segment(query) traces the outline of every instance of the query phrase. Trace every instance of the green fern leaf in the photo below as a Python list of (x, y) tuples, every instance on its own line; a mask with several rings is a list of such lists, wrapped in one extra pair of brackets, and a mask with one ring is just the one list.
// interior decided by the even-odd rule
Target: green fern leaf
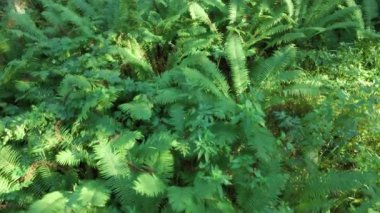
[(135, 191), (143, 195), (145, 195), (149, 197), (154, 197), (161, 193), (162, 193), (166, 190), (166, 186), (163, 181), (154, 175), (146, 174), (140, 174), (134, 182), (134, 187)]
[(165, 88), (167, 89), (163, 89), (157, 90), (157, 94), (154, 98), (155, 103), (162, 104), (169, 104), (173, 103), (178, 102), (183, 99), (187, 97), (186, 93), (182, 90), (174, 88)]
[(111, 177), (126, 176), (129, 174), (129, 170), (127, 166), (124, 158), (119, 155), (115, 154), (110, 144), (104, 142), (100, 142), (99, 144), (94, 146), (94, 150), (95, 152), (96, 158), (98, 161), (98, 165), (100, 172), (103, 176), (107, 178)]
[(244, 3), (245, 5), (244, 1), (240, 0), (232, 0), (229, 5), (229, 17), (228, 15), (231, 24), (234, 23), (238, 22), (238, 21), (240, 17), (244, 12)]
[(239, 95), (243, 93), (248, 87), (249, 84), (248, 71), (246, 67), (246, 60), (243, 48), (242, 43), (239, 37), (235, 35), (231, 35), (227, 38), (226, 49), (226, 55), (231, 68), (233, 84), (235, 92)]
[(379, 17), (379, 12), (380, 8), (379, 6), (380, 2), (379, 2), (376, 0), (366, 0), (362, 1), (363, 6), (363, 10), (365, 19), (368, 26), (372, 26), (372, 20), (377, 17)]
[(273, 56), (267, 59), (259, 60), (253, 71), (251, 75), (252, 79), (252, 81), (256, 83), (255, 84), (259, 86), (262, 82), (270, 77), (275, 75), (287, 66), (294, 62), (296, 55), (296, 50), (293, 46), (289, 46), (289, 47), (284, 48), (277, 51), (275, 53)]
[(53, 212), (52, 213), (66, 212), (65, 211), (65, 206), (68, 201), (67, 197), (64, 193), (56, 191), (45, 195), (42, 199), (35, 202), (31, 205), (28, 211), (30, 213)]
[(81, 206), (86, 207), (104, 207), (109, 199), (110, 199), (110, 191), (102, 182), (98, 181), (87, 181), (83, 183), (82, 183), (75, 189), (74, 194), (72, 197), (77, 200), (73, 201), (75, 202), (79, 202)]
[(293, 41), (302, 40), (306, 38), (308, 38), (307, 37), (304, 32), (289, 32), (287, 33), (286, 33), (277, 38), (274, 38), (271, 42), (270, 41), (268, 46), (271, 47), (278, 45), (287, 44), (293, 42)]
[(60, 96), (64, 98), (64, 100), (74, 91), (78, 91), (87, 92), (91, 90), (92, 90), (92, 86), (88, 79), (86, 77), (79, 75), (72, 75), (68, 74), (70, 75), (65, 76), (60, 85), (59, 90), (58, 92)]
[(120, 55), (120, 56), (126, 64), (129, 64), (135, 67), (136, 67), (137, 70), (135, 71), (139, 79), (144, 79), (149, 78), (154, 75), (154, 72), (152, 68), (150, 63), (141, 55), (141, 50), (137, 47), (140, 47), (132, 42), (131, 45), (131, 49), (127, 48), (116, 48), (109, 52), (116, 55)]
[(322, 2), (324, 3), (312, 1), (309, 4), (305, 3), (303, 5), (308, 8), (304, 11), (306, 12), (304, 19), (305, 21), (305, 25), (314, 26), (318, 26), (318, 22), (319, 18), (329, 16), (329, 14), (337, 9), (338, 5), (342, 3), (344, 1), (342, 0), (331, 0), (328, 2)]
[(186, 68), (182, 68), (184, 74), (190, 87), (197, 87), (204, 90), (204, 91), (209, 92), (217, 97), (223, 98), (224, 97), (225, 97), (215, 84), (212, 81), (197, 70), (184, 67)]
[(189, 6), (189, 11), (192, 18), (192, 19), (197, 20), (199, 20), (203, 22), (209, 26), (211, 30), (215, 32), (217, 31), (215, 26), (211, 21), (208, 15), (204, 9), (199, 4), (195, 2), (191, 2)]
[(127, 113), (130, 114), (131, 117), (136, 120), (149, 120), (152, 115), (152, 111), (153, 105), (151, 102), (149, 102), (146, 96), (136, 96), (133, 101), (125, 104), (121, 104), (119, 107), (122, 111)]
[(288, 88), (287, 88), (282, 91), (285, 97), (286, 96), (291, 96), (310, 97), (315, 97), (319, 96), (320, 92), (319, 86), (306, 83), (300, 83), (293, 85)]
[(120, 150), (127, 149), (127, 150), (131, 149), (134, 145), (136, 141), (143, 138), (143, 136), (140, 132), (136, 131), (124, 131), (118, 138), (111, 142), (112, 146), (116, 149), (114, 150)]
[(194, 202), (194, 197), (192, 188), (188, 187), (177, 187), (171, 186), (173, 187), (168, 188), (168, 194), (169, 202), (171, 206), (175, 211), (180, 212), (187, 211), (192, 208), (192, 206), (196, 205)]
[(3, 146), (1, 147), (0, 148), (0, 173), (11, 175), (13, 172), (19, 168), (20, 168), (19, 162), (21, 157), (19, 153), (9, 146)]
[(169, 112), (170, 118), (169, 122), (174, 128), (174, 129), (180, 133), (181, 133), (184, 131), (186, 118), (186, 113), (182, 105), (174, 105), (170, 107)]
[(82, 11), (83, 11), (86, 16), (89, 17), (95, 17), (97, 15), (94, 7), (89, 3), (85, 0), (74, 0), (73, 2), (77, 8), (78, 8)]
[(344, 22), (339, 22), (332, 24), (325, 28), (328, 30), (341, 29), (354, 28), (358, 28), (360, 27), (357, 22), (353, 21), (348, 21)]
[(275, 140), (276, 140), (270, 132), (265, 128), (263, 128), (257, 125), (255, 128), (255, 132), (250, 136), (249, 137), (249, 141), (248, 143), (250, 147), (257, 151), (257, 157), (262, 160), (264, 161), (268, 161), (268, 163), (271, 159), (271, 153), (274, 153), (275, 149)]
[(294, 14), (294, 9), (295, 11), (294, 5), (292, 1), (293, 0), (284, 0), (286, 4), (288, 12), (289, 17), (292, 17)]
[(272, 17), (268, 18), (268, 20), (265, 20), (261, 23), (260, 23), (255, 32), (256, 35), (266, 34), (266, 30), (267, 31), (272, 28), (273, 28), (279, 24), (284, 18), (284, 16), (283, 14), (279, 14), (279, 15)]
[(35, 22), (34, 22), (29, 14), (19, 14), (15, 12), (11, 12), (13, 13), (10, 13), (10, 18), (14, 20), (17, 26), (19, 26), (21, 31), (26, 32), (22, 34), (27, 37), (36, 41), (43, 41), (47, 40), (47, 38), (45, 34), (36, 26)]
[(338, 10), (332, 14), (328, 16), (322, 18), (315, 22), (318, 23), (318, 26), (322, 26), (324, 27), (328, 26), (328, 24), (336, 22), (341, 20), (344, 18), (348, 17), (355, 12), (355, 11), (359, 9), (356, 7), (346, 7), (346, 8), (339, 10)]
[(224, 76), (215, 63), (214, 63), (203, 54), (195, 54), (197, 55), (192, 55), (185, 59), (182, 63), (184, 65), (196, 68), (209, 78), (210, 78), (213, 82), (218, 88), (220, 90), (227, 96), (228, 96), (229, 88), (228, 84)]
[(0, 195), (4, 194), (9, 192), (11, 188), (11, 184), (8, 179), (4, 178), (5, 177), (0, 176)]
[(81, 156), (77, 154), (79, 154), (80, 153), (73, 152), (70, 150), (64, 150), (59, 152), (56, 157), (57, 162), (61, 164), (61, 165), (76, 166), (80, 163), (81, 159)]

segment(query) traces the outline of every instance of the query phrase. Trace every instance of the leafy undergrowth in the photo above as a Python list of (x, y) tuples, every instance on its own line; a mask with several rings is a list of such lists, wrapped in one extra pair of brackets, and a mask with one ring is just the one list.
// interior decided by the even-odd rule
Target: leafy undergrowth
[(174, 0), (139, 1), (127, 0), (57, 0), (20, 1), (2, 3), (0, 41), (0, 207), (5, 212), (317, 212), (380, 211), (379, 171), (380, 167), (380, 83), (379, 2), (375, 0), (362, 1), (342, 0), (321, 2), (304, 0), (267, 1), (233, 0), (229, 1), (213, 0), (196, 1)]

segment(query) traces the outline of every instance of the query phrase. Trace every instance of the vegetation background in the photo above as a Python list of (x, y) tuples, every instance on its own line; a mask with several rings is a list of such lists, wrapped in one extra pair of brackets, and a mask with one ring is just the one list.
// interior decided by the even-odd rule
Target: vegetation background
[(5, 212), (258, 212), (380, 212), (380, 41), (380, 0), (259, 0), (96, 0), (3, 0), (0, 4), (0, 209)]

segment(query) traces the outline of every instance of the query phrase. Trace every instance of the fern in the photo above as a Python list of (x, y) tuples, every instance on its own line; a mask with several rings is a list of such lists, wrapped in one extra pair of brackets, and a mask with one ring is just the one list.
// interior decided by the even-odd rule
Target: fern
[(216, 32), (217, 30), (211, 21), (204, 9), (198, 4), (194, 2), (191, 2), (189, 6), (189, 11), (192, 18), (196, 20), (198, 19), (208, 25), (212, 31)]
[(160, 193), (162, 193), (165, 189), (166, 188), (164, 183), (158, 178), (155, 176), (154, 176), (147, 174), (141, 174), (134, 183), (134, 188), (137, 192), (142, 194), (143, 195), (151, 196), (155, 196)]
[(151, 117), (152, 113), (152, 109), (153, 105), (148, 101), (146, 97), (142, 96), (138, 96), (134, 98), (133, 102), (129, 103), (123, 104), (119, 106), (122, 111), (125, 112), (129, 113), (133, 119), (139, 120), (139, 119), (143, 120), (147, 120)]
[(31, 205), (29, 212), (34, 213), (47, 211), (52, 212), (60, 212), (64, 211), (65, 207), (65, 205), (68, 201), (68, 200), (64, 193), (58, 192), (54, 192), (47, 194), (40, 200)]
[(218, 87), (219, 91), (220, 89), (224, 95), (228, 96), (229, 90), (229, 86), (224, 76), (217, 66), (204, 55), (201, 54), (190, 56), (182, 62), (184, 65), (192, 67), (199, 68), (203, 73), (205, 75), (212, 80), (214, 84)]
[(261, 82), (269, 78), (277, 73), (281, 72), (281, 70), (292, 64), (296, 56), (296, 52), (295, 48), (290, 46), (290, 47), (285, 48), (277, 51), (272, 57), (264, 60), (259, 60), (254, 68), (254, 70), (251, 74), (252, 80), (257, 86), (258, 87), (260, 86)]
[(366, 1), (362, 1), (362, 6), (364, 14), (364, 16), (366, 23), (367, 26), (373, 26), (373, 22), (372, 22), (375, 18), (379, 17), (379, 7), (380, 9), (378, 2), (375, 0), (370, 0)]
[(206, 91), (211, 93), (217, 97), (223, 97), (223, 95), (221, 92), (212, 81), (207, 78), (196, 70), (185, 68), (183, 70), (186, 80), (187, 78), (190, 83), (191, 81), (192, 86), (198, 86), (205, 90)]
[(123, 160), (122, 156), (115, 154), (111, 147), (109, 143), (103, 143), (105, 142), (101, 143), (100, 143), (94, 147), (96, 158), (98, 161), (99, 170), (104, 177), (122, 177), (128, 175), (129, 171), (128, 167), (124, 164), (123, 165)]
[(35, 41), (43, 41), (47, 39), (47, 38), (44, 34), (35, 24), (31, 18), (28, 14), (20, 14), (13, 12), (11, 13), (10, 14), (10, 18), (16, 22), (19, 27), (25, 31), (25, 32), (20, 31), (18, 30), (14, 30), (14, 33), (26, 36), (26, 37)]
[[(326, 200), (328, 195), (333, 192), (338, 193), (344, 193), (345, 191), (355, 189), (363, 186), (365, 182), (370, 183), (368, 182), (374, 181), (374, 176), (370, 174), (367, 175), (354, 172), (353, 173), (339, 172), (333, 172), (321, 177), (312, 177), (312, 180), (310, 180), (305, 189), (305, 191), (300, 199), (297, 209), (301, 211), (317, 211), (325, 209), (329, 209), (335, 204), (334, 200), (328, 201)], [(318, 202), (311, 202), (310, 203), (311, 199)]]
[(176, 187), (172, 186), (168, 190), (169, 201), (174, 210), (179, 212), (182, 211), (192, 211), (195, 205), (192, 189), (189, 187)]
[(5, 175), (11, 175), (15, 170), (19, 168), (20, 158), (20, 154), (14, 150), (9, 146), (2, 146), (0, 150), (1, 156), (1, 161), (2, 163), (0, 165), (0, 172)]
[(70, 150), (65, 150), (58, 153), (56, 158), (58, 163), (63, 164), (61, 165), (75, 166), (79, 165), (79, 164), (82, 159), (81, 153), (73, 152)]
[(107, 188), (105, 186), (102, 182), (98, 181), (89, 181), (81, 183), (79, 186), (78, 185), (75, 189), (73, 194), (72, 194), (68, 204), (69, 207), (71, 205), (74, 209), (78, 208), (79, 205), (81, 209), (96, 207), (104, 207), (109, 199), (110, 199), (110, 190)]
[(226, 45), (226, 55), (229, 61), (231, 68), (233, 82), (234, 90), (237, 94), (238, 95), (242, 94), (248, 87), (249, 83), (248, 75), (248, 71), (246, 67), (246, 60), (242, 44), (239, 37), (235, 35), (230, 35), (227, 40)]
[(234, 0), (230, 2), (229, 9), (229, 17), (228, 15), (231, 24), (238, 22), (238, 20), (240, 17), (240, 15), (244, 13), (244, 2), (239, 0)]

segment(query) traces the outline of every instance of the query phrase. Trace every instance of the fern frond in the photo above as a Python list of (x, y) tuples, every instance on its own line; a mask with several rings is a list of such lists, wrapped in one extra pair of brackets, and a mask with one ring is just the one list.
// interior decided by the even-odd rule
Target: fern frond
[(219, 98), (225, 97), (215, 84), (209, 79), (198, 71), (198, 70), (188, 68), (184, 67), (186, 68), (182, 68), (184, 76), (186, 77), (187, 82), (190, 87), (197, 87), (207, 92), (209, 92)]
[(327, 174), (322, 176), (318, 175), (311, 177), (309, 181), (307, 181), (307, 186), (302, 196), (311, 197), (309, 198), (315, 197), (319, 197), (327, 195), (332, 192), (341, 191), (341, 192), (351, 190), (355, 188), (363, 187), (366, 184), (372, 185), (370, 184), (376, 181), (376, 175), (372, 173), (363, 173), (355, 171), (338, 171), (334, 172), (331, 172)]
[(195, 2), (191, 2), (189, 5), (189, 11), (192, 18), (192, 19), (197, 20), (199, 20), (204, 23), (208, 25), (212, 31), (216, 32), (217, 30), (215, 26), (211, 21), (208, 15), (204, 9), (203, 10), (202, 6)]
[(1, 147), (0, 148), (0, 173), (7, 175), (10, 175), (21, 166), (19, 164), (20, 162), (20, 157), (21, 157), (19, 153), (9, 146), (3, 146)]
[(72, 150), (64, 150), (60, 152), (59, 152), (56, 157), (57, 162), (61, 164), (61, 165), (76, 166), (79, 164), (82, 159), (81, 153), (70, 151)]
[(219, 0), (207, 0), (202, 2), (207, 5), (209, 7), (219, 8), (218, 9), (218, 10), (225, 14), (226, 12), (227, 14), (227, 9), (226, 5), (223, 1)]
[[(258, 126), (255, 126), (255, 132), (253, 133), (249, 132), (245, 133), (248, 135), (249, 139), (248, 144), (251, 148), (257, 152), (256, 154), (258, 158), (262, 160), (267, 162), (271, 160), (271, 153), (273, 153), (275, 148), (275, 140), (276, 140), (273, 136), (267, 129), (263, 128), (262, 128), (257, 125)], [(251, 128), (254, 128), (252, 125)], [(245, 127), (248, 128), (250, 127)]]
[(204, 55), (202, 54), (195, 54), (197, 55), (192, 55), (185, 59), (182, 63), (183, 65), (192, 67), (197, 68), (205, 75), (210, 78), (213, 82), (218, 88), (218, 89), (222, 91), (224, 95), (228, 96), (229, 88), (229, 87), (224, 75), (221, 72), (217, 66)]
[(148, 120), (152, 116), (152, 112), (153, 104), (148, 100), (146, 96), (136, 96), (133, 101), (128, 103), (122, 104), (119, 107), (122, 111), (129, 114), (133, 119), (138, 120)]
[[(22, 36), (23, 35), (35, 41), (39, 42), (47, 40), (47, 36), (38, 28), (33, 20), (30, 16), (30, 15), (26, 13), (24, 14), (20, 14), (13, 12), (10, 13), (10, 18), (15, 21), (15, 24), (22, 30), (17, 32), (22, 32)], [(15, 32), (17, 31), (12, 31)]]
[(166, 186), (162, 180), (161, 180), (157, 177), (153, 175), (145, 174), (140, 174), (134, 182), (134, 187), (133, 187), (136, 191), (137, 192), (143, 195), (145, 195), (149, 197), (154, 197), (161, 193), (162, 193), (166, 190)]
[(191, 207), (196, 205), (195, 202), (192, 188), (188, 187), (179, 187), (171, 186), (168, 190), (168, 194), (169, 202), (172, 208), (176, 211), (180, 212), (185, 211), (190, 211), (188, 210), (193, 208)]
[(187, 97), (186, 93), (182, 90), (174, 88), (165, 88), (167, 89), (163, 89), (157, 90), (157, 94), (154, 98), (155, 103), (162, 104), (169, 104), (173, 103), (178, 102), (183, 99)]
[(33, 203), (30, 207), (28, 211), (28, 212), (32, 213), (51, 212), (64, 212), (65, 210), (65, 206), (68, 201), (68, 198), (66, 194), (58, 191), (57, 191), (46, 194), (42, 199), (41, 199)]
[(372, 20), (377, 17), (379, 17), (380, 10), (380, 6), (377, 0), (366, 0), (362, 1), (362, 7), (364, 14), (366, 25), (372, 27)]
[(322, 17), (315, 22), (318, 23), (318, 26), (322, 26), (325, 27), (331, 22), (336, 22), (341, 20), (346, 17), (349, 17), (349, 15), (354, 13), (354, 12), (359, 9), (356, 7), (346, 7), (346, 8), (339, 10), (336, 11), (332, 14), (325, 17)]
[(143, 137), (143, 135), (138, 131), (125, 131), (117, 138), (111, 142), (112, 146), (116, 149), (114, 150), (121, 150), (119, 151), (126, 149), (128, 150), (132, 148), (137, 140), (142, 139)]
[(75, 188), (74, 192), (70, 197), (70, 199), (68, 205), (69, 209), (71, 207), (76, 210), (78, 211), (95, 207), (104, 207), (109, 199), (110, 199), (110, 190), (106, 187), (102, 181), (96, 180), (91, 180), (89, 181), (85, 181)]
[(292, 29), (293, 27), (292, 25), (286, 24), (280, 24), (282, 25), (278, 25), (273, 27), (269, 29), (264, 32), (263, 33), (260, 37), (267, 38), (269, 38), (274, 35), (278, 34), (283, 33)]
[(294, 14), (295, 6), (292, 0), (284, 0), (287, 8), (289, 17), (292, 17)]
[(148, 158), (152, 155), (162, 152), (164, 152), (168, 151), (171, 147), (174, 140), (172, 136), (169, 132), (164, 131), (155, 133), (148, 138), (145, 143), (143, 143), (136, 147), (135, 154), (137, 156), (138, 156), (143, 159)]
[(77, 27), (83, 34), (87, 36), (92, 36), (93, 34), (93, 30), (89, 27), (93, 25), (86, 19), (82, 17), (70, 8), (66, 6), (59, 3), (56, 3), (50, 0), (40, 0), (43, 4), (45, 7), (58, 13), (62, 21), (62, 23), (67, 22), (65, 23), (70, 23)]
[(293, 70), (291, 71), (287, 71), (279, 73), (276, 77), (277, 80), (283, 82), (293, 82), (300, 78), (304, 77), (305, 75), (305, 73), (300, 70)]
[(135, 51), (128, 48), (117, 48), (113, 50), (110, 52), (116, 55), (120, 55), (120, 56), (126, 64), (129, 64), (137, 68), (136, 72), (137, 76), (141, 79), (148, 78), (154, 75), (154, 72), (152, 68), (150, 63), (144, 58), (140, 57), (142, 56), (140, 55), (135, 54), (140, 52), (139, 50)]
[(248, 71), (246, 67), (246, 59), (242, 43), (240, 39), (237, 35), (229, 35), (226, 42), (225, 51), (231, 70), (234, 89), (237, 95), (241, 94), (247, 89), (249, 84)]
[(360, 26), (357, 22), (353, 21), (346, 21), (344, 22), (338, 22), (330, 25), (325, 29), (329, 30), (340, 29), (355, 28), (359, 28)]
[(236, 140), (239, 138), (238, 133), (238, 131), (236, 127), (232, 125), (224, 124), (217, 124), (213, 126), (212, 126), (211, 130), (216, 137), (216, 140), (219, 141), (219, 144), (231, 144)]
[(302, 40), (308, 37), (302, 32), (288, 32), (290, 33), (285, 33), (285, 34), (277, 38), (275, 38), (270, 42), (268, 46), (271, 47), (275, 46), (276, 45), (288, 44), (294, 41), (301, 40)]
[(88, 79), (86, 77), (79, 75), (70, 75), (70, 74), (65, 76), (60, 85), (58, 93), (59, 93), (64, 100), (68, 100), (67, 99), (73, 91), (78, 91), (87, 92), (91, 90), (92, 90), (92, 86)]
[[(355, 11), (354, 12), (352, 15), (353, 20), (356, 21), (359, 27), (359, 29), (365, 29), (365, 20), (363, 18), (363, 14), (362, 10), (359, 9)], [(346, 5), (349, 7), (358, 7), (358, 5), (355, 0), (345, 0)]]
[(101, 175), (105, 177), (105, 178), (116, 177), (121, 177), (126, 176), (129, 174), (129, 170), (123, 157), (117, 154), (113, 151), (111, 146), (109, 143), (103, 142), (99, 142), (99, 144), (95, 145), (94, 148), (95, 153), (95, 157), (98, 161), (97, 165), (98, 165)]
[(273, 17), (271, 16), (266, 20), (261, 22), (255, 31), (255, 34), (258, 35), (265, 34), (265, 32), (271, 28), (275, 27), (278, 24), (284, 19), (284, 15), (283, 14), (279, 14), (279, 15)]
[(183, 106), (179, 105), (174, 105), (170, 107), (169, 112), (170, 118), (168, 122), (168, 123), (174, 127), (174, 129), (180, 133), (181, 133), (184, 131), (186, 119), (187, 116)]
[(174, 157), (169, 149), (166, 151), (162, 151), (159, 153), (154, 154), (145, 159), (144, 162), (149, 168), (153, 168), (154, 170), (154, 174), (161, 178), (162, 180), (167, 182), (168, 181), (173, 177), (174, 167)]
[[(11, 184), (9, 180), (8, 179), (1, 176), (0, 177), (0, 195), (3, 195), (9, 192), (11, 188)], [(1, 196), (0, 198), (1, 200)]]
[(245, 11), (245, 2), (242, 0), (231, 0), (229, 6), (229, 16), (230, 24), (236, 23)]
[(298, 83), (285, 89), (283, 91), (284, 96), (292, 96), (309, 97), (315, 97), (319, 96), (320, 92), (319, 86), (306, 83)]
[[(332, 199), (329, 203), (329, 196), (332, 192), (337, 194), (359, 189), (367, 185), (372, 185), (376, 180), (376, 175), (372, 173), (363, 173), (355, 171), (336, 171), (334, 172), (330, 172), (324, 175), (316, 174), (310, 177), (307, 181), (297, 208), (304, 211), (321, 210), (321, 208), (328, 209), (332, 207), (337, 201)], [(326, 205), (317, 205), (311, 201), (318, 201), (318, 200)]]
[(76, 7), (82, 11), (85, 15), (85, 16), (90, 17), (95, 17), (97, 15), (96, 12), (95, 8), (90, 4), (86, 1), (88, 0), (74, 0), (73, 2)]
[(319, 3), (311, 1), (311, 3), (310, 5), (306, 5), (307, 9), (307, 13), (306, 13), (304, 18), (305, 20), (305, 25), (314, 26), (318, 26), (318, 22), (316, 20), (320, 18), (320, 17), (324, 17), (328, 16), (328, 14), (337, 9), (338, 5), (344, 1), (342, 0), (332, 0), (328, 2)]
[(270, 75), (274, 75), (276, 74), (287, 66), (291, 64), (295, 61), (296, 54), (296, 50), (293, 46), (289, 46), (289, 47), (284, 48), (277, 51), (275, 53), (272, 57), (259, 61), (255, 67), (254, 66), (254, 70), (251, 74), (252, 81), (255, 85), (260, 86), (261, 82), (268, 78)]

